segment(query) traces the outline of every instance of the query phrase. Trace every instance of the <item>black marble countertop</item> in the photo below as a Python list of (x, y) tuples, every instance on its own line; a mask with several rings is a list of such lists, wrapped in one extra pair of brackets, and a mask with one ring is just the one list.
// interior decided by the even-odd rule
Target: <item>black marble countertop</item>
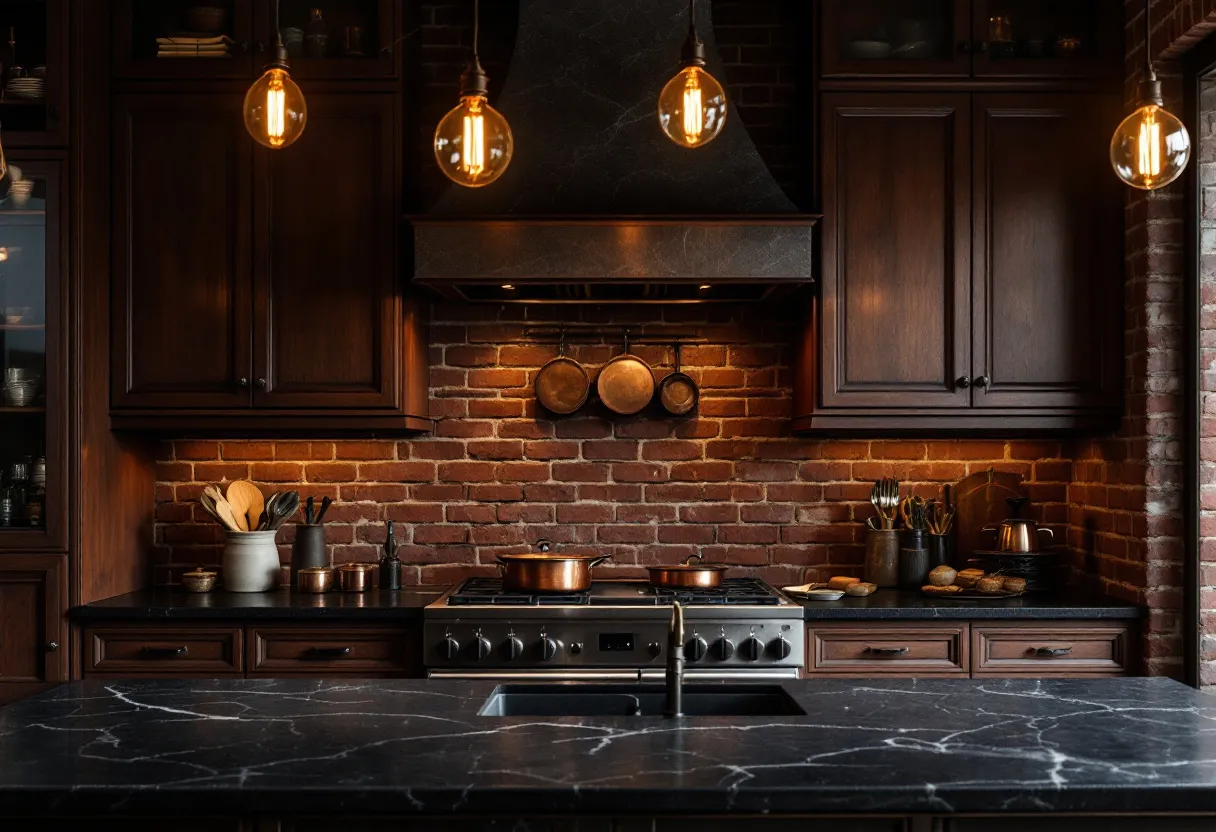
[(0, 816), (78, 813), (174, 814), (186, 806), (205, 806), (210, 813), (609, 815), (681, 813), (1085, 813), (1216, 812), (1216, 698), (1166, 679), (1079, 680), (805, 680), (782, 685), (809, 715), (793, 717), (707, 717), (501, 718), (476, 715), (494, 683), (465, 681), (137, 680), (74, 682), (0, 710)]
[(1027, 594), (1011, 599), (989, 600), (953, 600), (926, 596), (916, 590), (899, 590), (885, 589), (861, 598), (845, 597), (837, 601), (815, 601), (798, 599), (805, 606), (805, 620), (982, 620), (1139, 619), (1144, 611), (1138, 606), (1112, 599), (1078, 594)]
[(74, 621), (112, 621), (203, 620), (218, 619), (359, 620), (420, 618), (424, 607), (438, 598), (448, 588), (422, 586), (393, 591), (374, 590), (361, 593), (332, 592), (319, 595), (283, 590), (261, 593), (237, 593), (216, 589), (209, 593), (193, 594), (179, 588), (163, 588), (143, 590), (75, 607), (69, 613)]

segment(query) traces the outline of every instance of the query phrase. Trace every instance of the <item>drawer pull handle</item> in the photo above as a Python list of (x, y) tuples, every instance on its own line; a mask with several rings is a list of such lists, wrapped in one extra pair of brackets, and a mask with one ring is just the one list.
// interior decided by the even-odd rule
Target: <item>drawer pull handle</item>
[(1060, 657), (1069, 655), (1072, 651), (1072, 647), (1062, 647), (1058, 648), (1046, 647), (1038, 647), (1033, 650), (1037, 657), (1048, 658)]
[(188, 654), (188, 649), (185, 645), (176, 647), (156, 647), (146, 646), (142, 648), (142, 654), (145, 658), (157, 660), (168, 659), (184, 656)]
[(305, 658), (326, 660), (331, 659), (338, 659), (351, 655), (352, 649), (348, 646), (346, 647), (311, 647), (305, 654)]
[(905, 646), (895, 647), (873, 647), (867, 646), (866, 651), (878, 656), (900, 656), (909, 653), (909, 648)]

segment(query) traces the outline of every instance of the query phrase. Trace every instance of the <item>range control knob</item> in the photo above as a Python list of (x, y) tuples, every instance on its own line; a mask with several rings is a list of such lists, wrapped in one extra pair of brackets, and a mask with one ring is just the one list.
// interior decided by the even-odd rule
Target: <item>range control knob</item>
[(764, 651), (764, 644), (759, 640), (753, 636), (744, 640), (740, 645), (740, 652), (745, 660), (754, 662), (760, 658)]
[(439, 647), (441, 655), (448, 660), (454, 660), (458, 658), (460, 647), (459, 642), (451, 636), (446, 636), (440, 644)]
[(685, 650), (687, 659), (694, 662), (698, 662), (705, 658), (708, 651), (708, 644), (704, 638), (697, 636), (686, 643)]
[(662, 653), (662, 645), (658, 642), (650, 642), (647, 648), (649, 655), (656, 658)]
[(478, 637), (475, 642), (475, 648), (477, 661), (483, 661), (491, 655), (493, 647), (490, 641), (484, 637)]
[(783, 660), (789, 657), (792, 651), (792, 647), (789, 641), (783, 637), (778, 637), (769, 643), (768, 648), (770, 653), (778, 660)]
[(734, 655), (735, 647), (734, 643), (728, 638), (724, 636), (715, 641), (713, 648), (715, 658), (722, 661), (728, 660)]
[(517, 660), (523, 655), (524, 649), (524, 645), (521, 639), (511, 635), (504, 644), (505, 650), (510, 660)]
[(557, 654), (559, 647), (558, 643), (554, 638), (546, 637), (541, 640), (539, 646), (541, 658), (546, 661), (552, 660)]

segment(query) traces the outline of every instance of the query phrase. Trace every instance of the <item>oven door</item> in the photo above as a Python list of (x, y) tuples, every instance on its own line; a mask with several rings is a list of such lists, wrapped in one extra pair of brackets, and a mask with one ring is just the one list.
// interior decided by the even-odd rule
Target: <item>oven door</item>
[[(576, 681), (599, 682), (634, 682), (665, 683), (665, 670), (660, 668), (646, 669), (616, 669), (546, 669), (515, 671), (492, 670), (428, 670), (428, 678), (475, 680), (509, 682), (565, 682)], [(684, 672), (684, 682), (761, 682), (782, 681), (799, 678), (799, 667), (766, 669), (689, 669)]]

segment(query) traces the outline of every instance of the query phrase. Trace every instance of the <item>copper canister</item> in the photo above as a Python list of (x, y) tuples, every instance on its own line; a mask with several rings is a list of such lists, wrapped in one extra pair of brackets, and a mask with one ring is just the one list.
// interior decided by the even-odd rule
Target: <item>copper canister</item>
[(338, 579), (338, 590), (345, 592), (362, 592), (372, 588), (374, 565), (365, 563), (348, 563), (337, 567)]
[(333, 569), (326, 567), (309, 567), (299, 569), (297, 573), (297, 587), (300, 592), (317, 594), (326, 592), (331, 588), (333, 581)]

